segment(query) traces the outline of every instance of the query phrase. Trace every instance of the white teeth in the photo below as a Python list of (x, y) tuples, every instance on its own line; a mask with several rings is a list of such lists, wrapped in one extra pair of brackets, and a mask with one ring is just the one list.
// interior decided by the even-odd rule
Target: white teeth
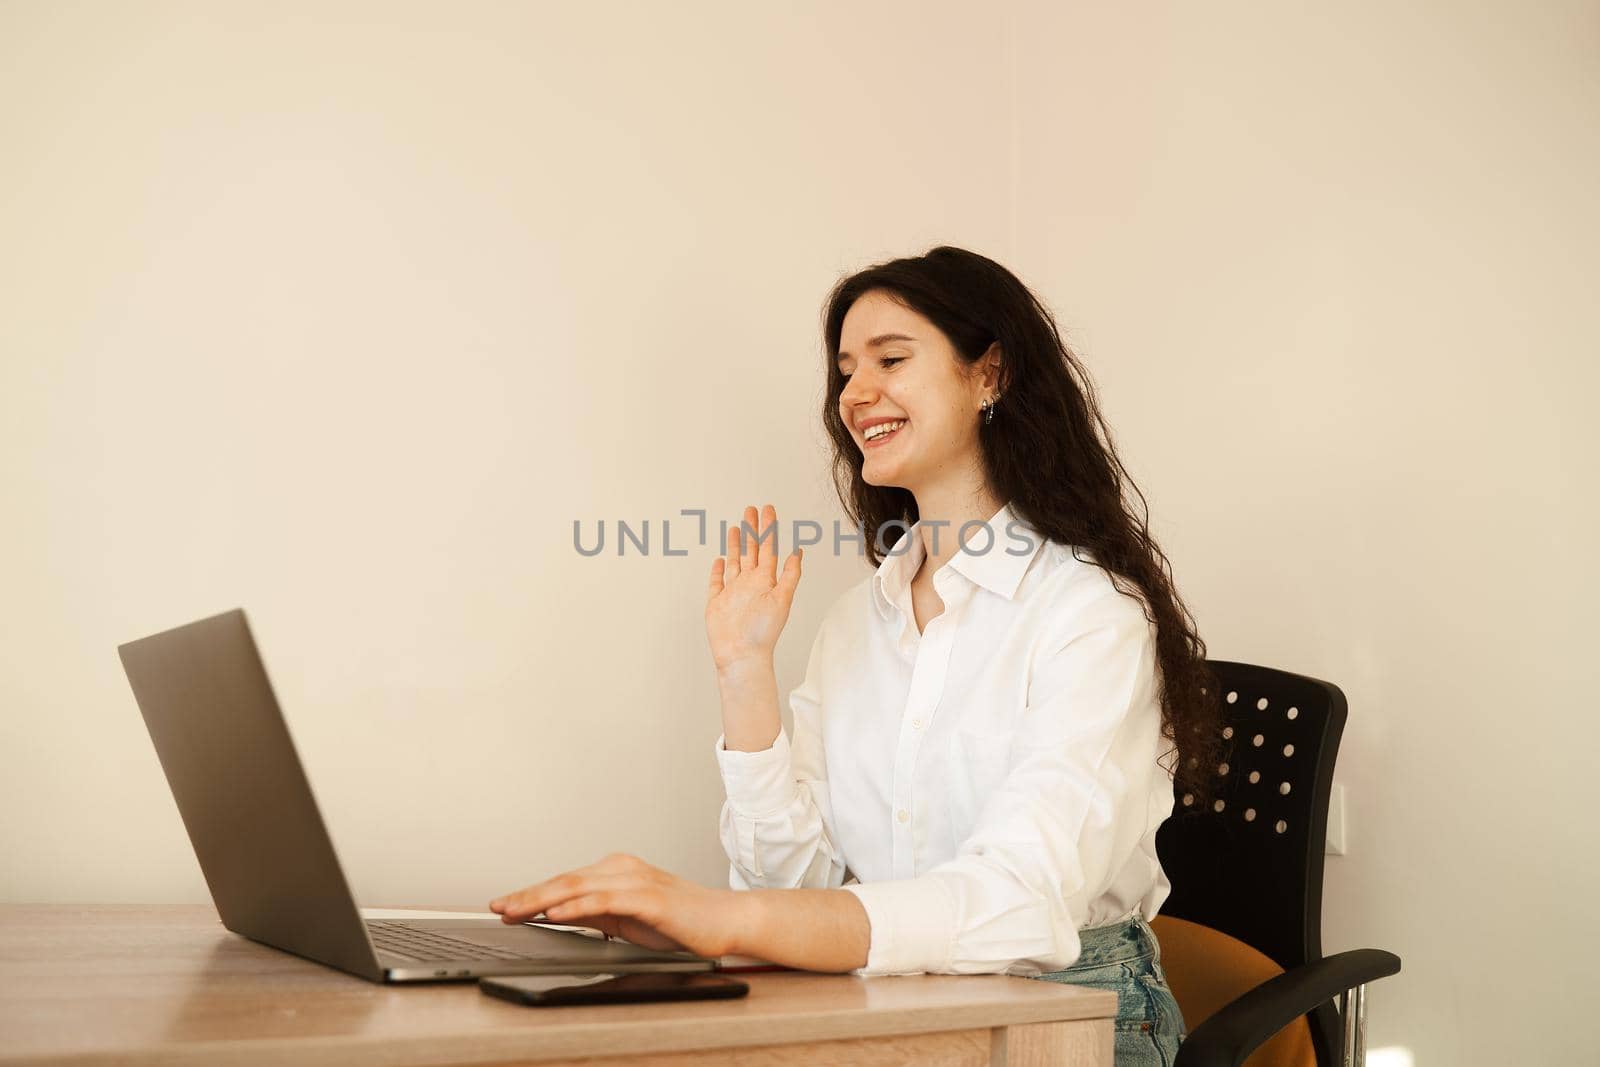
[(905, 420), (877, 424), (865, 431), (864, 435), (867, 441), (874, 440), (896, 430), (905, 424)]

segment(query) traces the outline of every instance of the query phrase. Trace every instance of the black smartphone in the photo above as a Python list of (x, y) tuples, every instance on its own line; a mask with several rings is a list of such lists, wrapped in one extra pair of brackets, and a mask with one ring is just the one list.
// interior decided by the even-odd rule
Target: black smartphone
[(702, 972), (664, 972), (658, 973), (575, 975), (539, 975), (486, 977), (479, 980), (480, 990), (486, 994), (528, 1006), (556, 1006), (734, 998), (745, 996), (749, 990), (748, 983), (718, 974)]

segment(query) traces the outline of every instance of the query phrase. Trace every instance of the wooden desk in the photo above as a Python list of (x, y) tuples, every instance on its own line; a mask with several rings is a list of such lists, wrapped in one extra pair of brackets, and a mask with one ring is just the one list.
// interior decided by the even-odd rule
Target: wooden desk
[(1111, 1067), (1116, 994), (1006, 976), (906, 976), (875, 978), (799, 973), (746, 974), (752, 992), (742, 1000), (541, 1009), (524, 1008), (483, 995), (471, 983), (381, 986), (251, 942), (224, 930), (212, 909), (0, 905), (0, 1063), (234, 1065), (279, 1064), (373, 1065), (558, 1064), (610, 1065), (903, 1064)]

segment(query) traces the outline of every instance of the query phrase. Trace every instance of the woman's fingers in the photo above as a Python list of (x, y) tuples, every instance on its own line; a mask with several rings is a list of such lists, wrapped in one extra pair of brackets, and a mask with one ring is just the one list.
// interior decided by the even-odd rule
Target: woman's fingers
[(740, 534), (737, 527), (730, 527), (727, 532), (727, 537), (725, 549), (726, 560), (725, 573), (725, 581), (730, 582), (738, 577), (741, 571), (740, 560)]
[(713, 561), (708, 587), (708, 602), (747, 571), (762, 570), (773, 585), (780, 585), (779, 568), (778, 521), (774, 505), (768, 504), (759, 511), (752, 505), (746, 507), (739, 522), (727, 526), (724, 556)]
[(655, 895), (642, 887), (634, 886), (603, 887), (598, 886), (591, 891), (566, 900), (545, 910), (547, 916), (554, 921), (568, 921), (612, 915), (633, 917), (648, 924), (657, 911)]
[(543, 913), (548, 921), (593, 926), (654, 947), (680, 947), (704, 956), (718, 956), (730, 951), (746, 918), (737, 906), (729, 906), (734, 891), (710, 889), (671, 875), (630, 854), (615, 853), (594, 864), (568, 872), (491, 901), (489, 909), (500, 913), (504, 923), (514, 924)]
[[(759, 551), (758, 538), (759, 534), (758, 517), (754, 506), (747, 506), (744, 511), (741, 529), (741, 539), (743, 550), (740, 561), (741, 571), (755, 569), (759, 560)], [(753, 537), (744, 531), (746, 527), (757, 532), (758, 537)]]
[(725, 562), (722, 556), (718, 556), (712, 560), (708, 592), (708, 602), (716, 597), (724, 588), (724, 572)]
[(760, 564), (764, 570), (769, 581), (775, 581), (777, 564), (779, 555), (778, 530), (775, 508), (769, 503), (762, 509), (762, 537), (766, 542), (761, 549)]
[(499, 912), (507, 922), (517, 922), (542, 913), (555, 920), (573, 912), (570, 903), (576, 899), (610, 893), (639, 895), (649, 884), (638, 873), (604, 869), (600, 863), (549, 880), (492, 902), (491, 910)]
[(803, 548), (796, 548), (786, 559), (782, 574), (778, 577), (776, 585), (786, 603), (791, 602), (801, 576), (801, 566), (803, 554)]

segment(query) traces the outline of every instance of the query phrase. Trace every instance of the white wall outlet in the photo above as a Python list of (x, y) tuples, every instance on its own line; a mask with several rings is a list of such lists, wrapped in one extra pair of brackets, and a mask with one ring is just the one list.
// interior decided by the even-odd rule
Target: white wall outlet
[(1336, 782), (1330, 790), (1326, 838), (1326, 855), (1344, 855), (1346, 851), (1346, 837), (1344, 787)]

